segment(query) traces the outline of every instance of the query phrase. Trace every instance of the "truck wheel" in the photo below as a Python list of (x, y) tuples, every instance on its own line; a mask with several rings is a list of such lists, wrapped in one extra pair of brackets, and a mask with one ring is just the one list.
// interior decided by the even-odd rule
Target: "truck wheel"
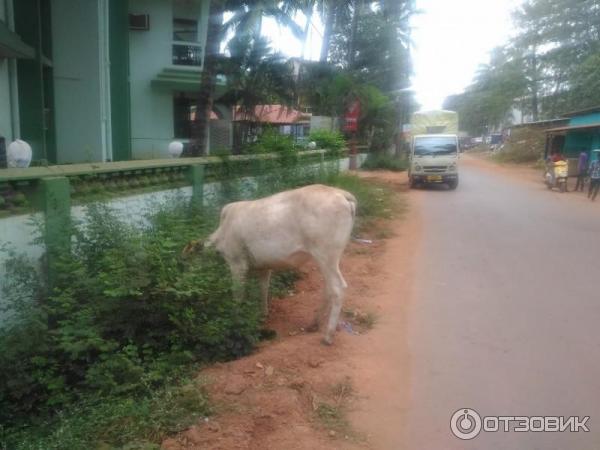
[(456, 179), (448, 182), (448, 185), (450, 190), (455, 190), (458, 186), (458, 179)]
[(415, 189), (416, 187), (416, 183), (413, 177), (410, 177), (409, 180), (409, 188), (411, 189)]

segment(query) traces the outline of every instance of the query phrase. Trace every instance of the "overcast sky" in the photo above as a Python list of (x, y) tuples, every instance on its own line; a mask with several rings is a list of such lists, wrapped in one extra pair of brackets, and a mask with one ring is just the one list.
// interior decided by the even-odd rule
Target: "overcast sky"
[[(423, 12), (413, 17), (413, 57), (414, 65), (413, 88), (416, 92), (417, 100), (424, 110), (441, 108), (444, 100), (449, 95), (462, 92), (471, 81), (479, 65), (489, 62), (489, 53), (493, 48), (506, 42), (513, 31), (511, 20), (511, 13), (522, 0), (417, 0), (417, 8)], [(273, 20), (265, 19), (262, 31), (271, 39), (274, 49), (290, 56), (301, 56), (301, 43), (292, 37), (287, 29), (280, 30)], [(319, 58), (323, 26), (315, 16), (306, 57), (315, 60)], [(300, 13), (297, 19), (299, 23), (304, 23), (304, 18)]]
[(441, 108), (444, 100), (448, 95), (462, 92), (471, 81), (479, 65), (489, 61), (489, 53), (493, 48), (506, 42), (513, 31), (510, 12), (519, 4), (521, 0), (417, 0), (417, 7), (424, 13), (413, 17), (413, 35), (414, 47), (413, 54), (414, 68), (413, 87), (416, 92), (417, 100), (424, 110)]

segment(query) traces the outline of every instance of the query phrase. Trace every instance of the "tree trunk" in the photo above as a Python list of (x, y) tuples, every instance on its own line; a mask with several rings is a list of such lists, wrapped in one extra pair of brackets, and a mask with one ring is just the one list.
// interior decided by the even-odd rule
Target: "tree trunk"
[(351, 33), (348, 44), (348, 68), (352, 69), (355, 63), (356, 41), (358, 28), (358, 24), (359, 18), (362, 12), (363, 4), (363, 0), (354, 0), (354, 9), (352, 18), (351, 29)]
[(302, 59), (306, 59), (306, 50), (309, 36), (313, 13), (313, 9), (312, 7), (308, 13), (307, 11), (306, 18), (307, 22), (306, 23), (304, 31), (303, 41), (302, 46), (302, 54), (301, 52)]
[(320, 59), (321, 62), (326, 62), (328, 57), (330, 45), (331, 37), (333, 29), (333, 25), (335, 17), (337, 0), (328, 0), (326, 4), (326, 14), (325, 25), (322, 44)]
[(194, 121), (192, 125), (192, 138), (186, 156), (200, 156), (208, 153), (208, 133), (211, 113), (213, 108), (214, 94), (216, 82), (217, 61), (217, 57), (220, 52), (224, 8), (222, 0), (211, 0), (204, 61), (204, 65), (201, 77), (200, 89), (197, 99), (197, 107)]
[(537, 50), (534, 46), (532, 53), (531, 59), (532, 71), (532, 100), (531, 104), (532, 112), (532, 118), (534, 122), (538, 121), (539, 104), (538, 99), (538, 69), (537, 56), (536, 52)]

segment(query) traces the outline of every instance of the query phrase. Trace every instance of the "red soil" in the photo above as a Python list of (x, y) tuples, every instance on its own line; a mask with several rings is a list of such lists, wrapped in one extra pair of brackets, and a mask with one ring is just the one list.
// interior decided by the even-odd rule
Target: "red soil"
[[(408, 360), (404, 321), (406, 307), (411, 295), (412, 261), (419, 234), (418, 218), (413, 215), (379, 224), (376, 228), (387, 227), (395, 236), (386, 240), (376, 240), (370, 245), (351, 243), (340, 266), (349, 286), (343, 310), (354, 313), (353, 317), (345, 316), (340, 319), (351, 324), (354, 334), (349, 333), (348, 326), (341, 326), (331, 347), (320, 344), (321, 333), (305, 333), (321, 300), (322, 278), (314, 265), (305, 266), (303, 279), (297, 283), (296, 294), (287, 298), (273, 300), (267, 328), (277, 330), (277, 340), (263, 343), (253, 355), (236, 361), (212, 366), (198, 374), (216, 408), (215, 415), (164, 441), (161, 448), (171, 450), (196, 449), (322, 449), (399, 448), (404, 433), (398, 419), (406, 404), (408, 368)], [(389, 183), (399, 194), (407, 189), (406, 176), (392, 173), (362, 174)], [(364, 325), (364, 319), (369, 312), (378, 318), (372, 330)], [(379, 231), (375, 229), (362, 238), (375, 239)], [(327, 421), (327, 411), (344, 411)]]

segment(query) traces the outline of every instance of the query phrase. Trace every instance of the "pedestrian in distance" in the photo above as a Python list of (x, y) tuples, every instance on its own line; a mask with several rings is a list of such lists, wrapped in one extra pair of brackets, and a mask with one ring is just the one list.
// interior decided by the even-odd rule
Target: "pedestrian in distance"
[(577, 181), (575, 191), (579, 191), (584, 192), (585, 178), (587, 177), (588, 167), (588, 156), (587, 152), (583, 151), (579, 154), (578, 164)]
[(600, 189), (600, 148), (593, 151), (595, 155), (594, 161), (590, 165), (589, 171), (590, 173), (590, 184), (588, 194), (588, 198), (594, 201)]

